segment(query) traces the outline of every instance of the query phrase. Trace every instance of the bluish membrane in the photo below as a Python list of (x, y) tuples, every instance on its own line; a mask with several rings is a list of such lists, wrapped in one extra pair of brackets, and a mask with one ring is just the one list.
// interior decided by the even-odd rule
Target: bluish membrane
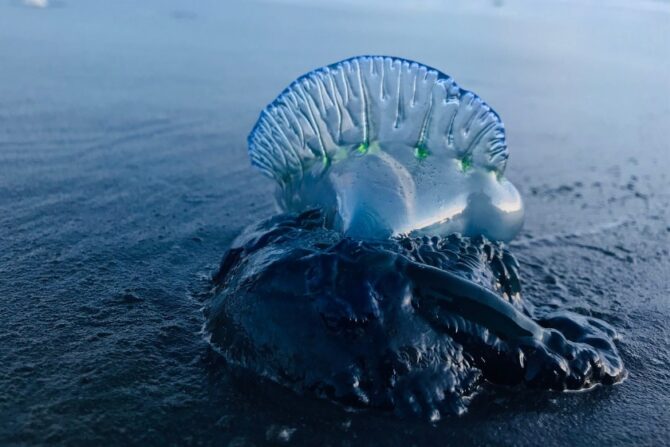
[(404, 59), (376, 56), (363, 56), (349, 59), (315, 70), (297, 79), (264, 110), (249, 137), (249, 151), (252, 163), (264, 173), (277, 181), (277, 201), (283, 211), (298, 212), (317, 207), (332, 215), (338, 228), (348, 235), (370, 239), (385, 238), (390, 235), (407, 234), (445, 235), (456, 232), (471, 236), (482, 234), (494, 240), (510, 240), (517, 234), (523, 223), (523, 205), (519, 192), (504, 176), (508, 155), (503, 123), (495, 112), (475, 94), (459, 87), (451, 77), (435, 69)]

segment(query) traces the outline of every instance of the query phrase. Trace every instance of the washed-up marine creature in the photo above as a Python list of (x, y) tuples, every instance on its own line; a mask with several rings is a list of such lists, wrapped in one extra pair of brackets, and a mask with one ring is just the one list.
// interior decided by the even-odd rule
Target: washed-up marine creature
[(523, 203), (517, 190), (504, 176), (508, 156), (504, 128), (499, 116), (476, 95), (459, 87), (448, 75), (415, 62), (393, 57), (360, 56), (309, 72), (292, 83), (263, 111), (248, 140), (251, 163), (276, 181), (276, 201), (282, 213), (246, 229), (233, 243), (213, 279), (215, 288), (205, 310), (211, 345), (230, 362), (305, 394), (311, 394), (350, 406), (389, 409), (400, 415), (417, 415), (435, 420), (446, 414), (461, 414), (483, 382), (558, 390), (578, 390), (621, 381), (626, 373), (614, 343), (616, 332), (598, 319), (561, 311), (540, 315), (522, 298), (518, 263), (503, 243), (514, 238), (523, 224)]

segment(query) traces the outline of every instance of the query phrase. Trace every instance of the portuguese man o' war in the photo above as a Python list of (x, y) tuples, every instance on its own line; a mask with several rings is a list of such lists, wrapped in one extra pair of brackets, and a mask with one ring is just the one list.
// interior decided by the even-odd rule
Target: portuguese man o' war
[(614, 343), (617, 334), (608, 324), (594, 318), (559, 311), (542, 315), (522, 298), (518, 263), (504, 244), (517, 234), (523, 223), (523, 204), (517, 189), (503, 176), (508, 156), (503, 125), (498, 115), (476, 95), (460, 88), (448, 75), (415, 62), (391, 57), (362, 56), (317, 69), (297, 79), (263, 111), (248, 140), (252, 163), (277, 182), (276, 200), (282, 213), (246, 229), (233, 243), (214, 278), (215, 288), (205, 310), (211, 345), (230, 362), (300, 392), (326, 398), (349, 406), (388, 409), (402, 415), (418, 415), (435, 419), (445, 414), (462, 413), (482, 382), (560, 390), (578, 390), (621, 381), (626, 373)]

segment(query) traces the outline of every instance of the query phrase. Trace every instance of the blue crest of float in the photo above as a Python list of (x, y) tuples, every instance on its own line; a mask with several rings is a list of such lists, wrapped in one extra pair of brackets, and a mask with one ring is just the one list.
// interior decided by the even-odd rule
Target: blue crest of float
[(433, 68), (401, 58), (376, 56), (359, 56), (311, 71), (296, 80), (263, 110), (248, 139), (251, 163), (277, 182), (277, 203), (282, 211), (297, 212), (318, 208), (330, 216), (336, 228), (348, 235), (365, 239), (381, 239), (400, 234), (442, 236), (457, 232), (467, 236), (483, 235), (492, 240), (509, 241), (518, 233), (523, 223), (523, 204), (517, 189), (504, 176), (508, 155), (504, 126), (498, 114), (475, 94), (459, 87), (451, 77)]

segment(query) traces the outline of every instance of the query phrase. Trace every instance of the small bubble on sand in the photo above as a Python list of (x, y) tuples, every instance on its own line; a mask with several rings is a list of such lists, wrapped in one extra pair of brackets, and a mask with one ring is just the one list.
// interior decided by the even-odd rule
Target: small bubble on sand
[(285, 426), (271, 425), (266, 432), (266, 440), (285, 444), (289, 442), (296, 429)]

